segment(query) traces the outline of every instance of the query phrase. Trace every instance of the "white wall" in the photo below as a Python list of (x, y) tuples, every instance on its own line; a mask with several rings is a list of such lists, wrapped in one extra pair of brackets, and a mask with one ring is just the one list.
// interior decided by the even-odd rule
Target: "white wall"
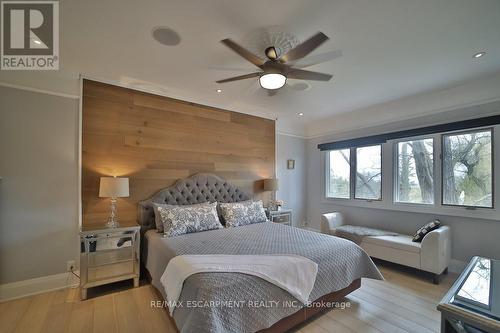
[[(277, 177), (279, 181), (279, 190), (276, 198), (285, 201), (285, 207), (293, 209), (292, 216), (294, 226), (300, 226), (305, 219), (306, 215), (305, 203), (306, 189), (306, 140), (302, 138), (287, 135), (277, 134)], [(295, 169), (287, 169), (287, 159), (295, 159)]]
[(0, 256), (0, 284), (62, 273), (66, 271), (66, 262), (77, 258), (78, 244), (78, 216), (77, 212), (78, 192), (77, 140), (78, 126), (78, 100), (4, 87), (0, 87), (0, 178)]
[[(492, 220), (442, 215), (430, 213), (420, 213), (361, 207), (351, 207), (328, 202), (324, 197), (324, 182), (325, 167), (321, 152), (317, 149), (318, 144), (337, 140), (383, 133), (398, 129), (411, 128), (446, 122), (479, 117), (483, 115), (491, 114), (493, 110), (500, 114), (500, 102), (474, 107), (450, 111), (409, 121), (398, 122), (361, 130), (352, 131), (347, 135), (332, 135), (308, 140), (307, 145), (307, 218), (309, 226), (319, 229), (321, 214), (326, 212), (339, 211), (346, 215), (348, 223), (353, 224), (383, 228), (402, 233), (412, 233), (419, 227), (436, 216), (445, 224), (450, 226), (452, 231), (452, 258), (466, 262), (472, 255), (481, 255), (500, 259), (500, 243), (497, 238), (500, 233), (500, 216), (496, 219)], [(366, 206), (372, 204), (376, 207), (377, 203), (362, 203)], [(496, 147), (497, 153), (500, 147)]]

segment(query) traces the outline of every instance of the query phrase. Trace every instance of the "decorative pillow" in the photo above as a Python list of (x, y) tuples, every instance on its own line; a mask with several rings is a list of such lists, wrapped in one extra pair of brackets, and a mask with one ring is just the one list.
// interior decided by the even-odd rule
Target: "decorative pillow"
[(440, 227), (440, 223), (439, 219), (436, 219), (426, 224), (417, 230), (413, 237), (412, 241), (415, 242), (421, 242), (426, 234), (433, 230), (437, 229)]
[[(224, 216), (222, 212), (221, 204), (227, 205), (228, 204), (233, 204), (231, 203), (218, 203), (217, 209), (220, 221), (223, 226), (226, 226), (226, 222), (224, 218)], [(236, 203), (244, 204), (248, 204), (253, 202), (253, 200), (247, 200), (238, 202)]]
[(174, 206), (171, 208), (167, 208), (160, 206), (157, 209), (163, 224), (164, 232), (165, 236), (170, 237), (190, 233), (223, 228), (219, 220), (217, 213), (217, 203), (209, 203), (211, 204), (183, 206)]
[(262, 201), (261, 200), (257, 201), (249, 201), (230, 203), (220, 203), (219, 205), (223, 219), (224, 219), (226, 227), (233, 227), (246, 225), (254, 223), (264, 222), (268, 220), (267, 219), (263, 205)]
[[(154, 211), (156, 228), (158, 232), (162, 233), (164, 232), (163, 223), (161, 219), (160, 215), (158, 211), (158, 207), (162, 207), (168, 209), (176, 207), (178, 207), (181, 205), (175, 205), (163, 204), (153, 203), (153, 209)], [(211, 203), (207, 202), (202, 203), (189, 205), (182, 205), (182, 207), (193, 207), (203, 205), (208, 205)]]

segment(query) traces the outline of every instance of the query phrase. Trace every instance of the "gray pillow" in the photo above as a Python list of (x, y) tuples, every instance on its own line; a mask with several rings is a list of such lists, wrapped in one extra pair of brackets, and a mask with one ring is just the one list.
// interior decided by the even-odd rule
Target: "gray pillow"
[(163, 204), (153, 203), (153, 207), (155, 219), (156, 228), (158, 232), (163, 233), (164, 231), (163, 224), (159, 213), (158, 212), (158, 207), (169, 208), (180, 207), (178, 206), (185, 207), (191, 207), (210, 204), (209, 202), (205, 202), (203, 203), (196, 204), (190, 205), (175, 205)]
[(258, 223), (268, 221), (263, 206), (262, 200), (257, 201), (249, 201), (230, 203), (220, 203), (219, 205), (222, 216), (225, 222), (225, 227), (233, 227), (246, 225), (254, 223)]
[(219, 220), (217, 212), (217, 204), (215, 201), (214, 203), (201, 205), (179, 206), (173, 206), (172, 208), (159, 206), (157, 210), (163, 224), (164, 232), (164, 236), (169, 237), (190, 233), (223, 228)]

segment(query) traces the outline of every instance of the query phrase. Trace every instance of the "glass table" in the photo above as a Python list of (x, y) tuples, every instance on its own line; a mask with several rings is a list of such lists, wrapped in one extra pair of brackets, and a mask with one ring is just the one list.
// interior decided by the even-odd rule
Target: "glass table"
[(500, 261), (481, 257), (474, 257), (439, 304), (437, 308), (441, 313), (441, 333), (461, 333), (500, 332)]

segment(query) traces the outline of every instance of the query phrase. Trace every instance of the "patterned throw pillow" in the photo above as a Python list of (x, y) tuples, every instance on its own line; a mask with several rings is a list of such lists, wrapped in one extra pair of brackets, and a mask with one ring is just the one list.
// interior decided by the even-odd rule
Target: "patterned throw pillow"
[(157, 209), (163, 224), (165, 237), (170, 237), (190, 233), (223, 228), (219, 220), (217, 213), (217, 202), (206, 204), (207, 205), (178, 206), (174, 206), (171, 208), (167, 208), (159, 206)]
[(440, 227), (440, 223), (439, 219), (436, 219), (426, 224), (417, 230), (413, 237), (412, 241), (415, 242), (421, 242), (426, 234), (433, 230), (437, 229)]
[(254, 223), (264, 222), (268, 220), (267, 219), (263, 205), (262, 201), (261, 200), (257, 201), (249, 201), (230, 203), (220, 203), (219, 205), (223, 219), (224, 219), (226, 227), (233, 227), (246, 225)]
[[(163, 204), (153, 203), (153, 207), (155, 218), (155, 222), (156, 228), (159, 233), (163, 233), (164, 231), (163, 224), (162, 220), (158, 211), (158, 207), (162, 207), (168, 209), (176, 207), (179, 207), (179, 205), (175, 205)], [(203, 203), (188, 205), (182, 205), (182, 207), (191, 207), (210, 204), (209, 202), (205, 202)]]

